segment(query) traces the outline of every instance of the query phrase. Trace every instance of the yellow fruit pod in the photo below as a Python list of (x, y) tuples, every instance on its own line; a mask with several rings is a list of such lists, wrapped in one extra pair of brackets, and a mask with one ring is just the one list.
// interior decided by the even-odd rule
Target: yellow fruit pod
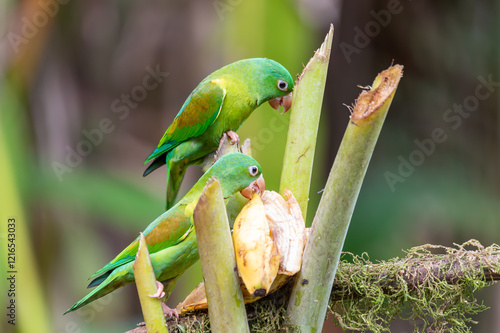
[(264, 205), (266, 217), (271, 230), (274, 243), (280, 256), (280, 263), (278, 273), (291, 276), (297, 273), (301, 269), (302, 256), (306, 240), (305, 229), (305, 224), (299, 204), (289, 189), (285, 189), (284, 193), (286, 200), (278, 193), (273, 191), (265, 191), (261, 198)]
[(240, 212), (235, 221), (233, 229), (233, 242), (235, 250), (236, 260), (239, 273), (249, 293), (254, 296), (266, 296), (273, 282), (277, 275), (280, 261), (280, 257), (275, 246), (267, 219), (263, 202), (258, 194), (254, 194), (251, 200)]

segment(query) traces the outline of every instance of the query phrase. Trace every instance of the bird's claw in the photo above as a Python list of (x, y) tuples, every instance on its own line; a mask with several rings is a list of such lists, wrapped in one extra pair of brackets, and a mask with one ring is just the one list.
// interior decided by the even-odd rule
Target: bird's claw
[(165, 292), (163, 291), (164, 287), (162, 283), (158, 281), (156, 281), (157, 287), (158, 288), (155, 294), (151, 295), (148, 295), (149, 297), (161, 299), (165, 296)]
[(179, 319), (179, 315), (178, 310), (174, 308), (174, 309), (169, 308), (166, 304), (162, 303), (162, 308), (164, 313), (166, 317), (174, 317), (178, 320)]
[(239, 136), (234, 132), (230, 130), (231, 131), (227, 131), (226, 133), (231, 140), (231, 143), (232, 145), (240, 143), (239, 142)]
[[(162, 309), (166, 317), (174, 317), (179, 320), (179, 314), (176, 308), (173, 309), (169, 308), (166, 304), (162, 302)], [(156, 282), (157, 286), (157, 290), (155, 294), (151, 295), (147, 295), (150, 297), (161, 299), (165, 297), (164, 286), (161, 282), (157, 281)]]
[(238, 144), (239, 142), (239, 136), (234, 132), (230, 130), (224, 133), (223, 134), (220, 140), (219, 145), (215, 153), (214, 162), (218, 160), (221, 156), (225, 141), (229, 141), (230, 145)]

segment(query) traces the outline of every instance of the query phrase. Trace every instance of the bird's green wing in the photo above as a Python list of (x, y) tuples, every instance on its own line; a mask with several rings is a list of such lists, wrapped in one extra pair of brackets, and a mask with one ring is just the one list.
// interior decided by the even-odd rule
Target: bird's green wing
[(226, 90), (220, 86), (224, 82), (222, 78), (200, 83), (190, 95), (187, 99), (179, 112), (173, 122), (166, 131), (155, 150), (147, 159), (145, 163), (155, 158), (172, 149), (184, 141), (201, 134), (216, 120), (220, 113), (226, 94)]
[[(180, 243), (188, 234), (193, 227), (192, 216), (192, 212), (186, 211), (186, 205), (180, 204), (160, 216), (147, 227), (144, 234), (148, 247), (149, 253), (152, 254)], [(137, 253), (139, 242), (139, 237), (127, 247), (110, 262), (91, 276), (91, 279), (94, 279), (89, 286), (97, 285), (93, 281), (98, 280), (97, 276), (101, 275), (129, 262), (134, 261)]]

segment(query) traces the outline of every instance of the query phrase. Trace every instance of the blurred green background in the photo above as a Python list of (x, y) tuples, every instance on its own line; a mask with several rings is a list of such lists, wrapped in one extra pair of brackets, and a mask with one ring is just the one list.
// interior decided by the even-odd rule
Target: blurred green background
[[(162, 169), (143, 179), (144, 161), (156, 145), (189, 93), (207, 74), (224, 65), (243, 58), (268, 57), (281, 63), (296, 76), (322, 42), (331, 22), (336, 26), (315, 163), (308, 218), (310, 222), (349, 118), (349, 109), (362, 87), (371, 84), (376, 74), (394, 62), (406, 67), (362, 188), (344, 249), (359, 254), (367, 251), (372, 260), (402, 256), (401, 250), (428, 242), (450, 246), (475, 237), (485, 245), (500, 241), (500, 117), (500, 2), (441, 1), (239, 0), (182, 1), (0, 0), (0, 111), (1, 253), (0, 302), (2, 309), (1, 332), (124, 332), (142, 320), (135, 288), (131, 285), (74, 313), (62, 316), (63, 312), (86, 293), (87, 278), (116, 255), (163, 210), (165, 173)], [(278, 190), (289, 113), (281, 116), (266, 104), (257, 109), (239, 131), (239, 136), (252, 138), (254, 155), (262, 165), (268, 189)], [(7, 324), (7, 288), (7, 218), (16, 219), (16, 326)], [(500, 288), (494, 285), (478, 295), (491, 309), (476, 317), (474, 332), (500, 332)], [(199, 264), (184, 274), (168, 303), (175, 307), (201, 279)], [(198, 167), (190, 167), (181, 191), (185, 193), (201, 174)], [(411, 332), (412, 324), (395, 322), (392, 332)], [(433, 140), (433, 132), (441, 130), (444, 136)], [(324, 332), (339, 331), (328, 324)]]

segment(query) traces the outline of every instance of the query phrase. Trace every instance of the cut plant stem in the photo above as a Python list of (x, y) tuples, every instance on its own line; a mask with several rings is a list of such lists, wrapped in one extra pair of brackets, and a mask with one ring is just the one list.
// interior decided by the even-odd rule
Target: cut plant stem
[(211, 328), (212, 332), (249, 332), (245, 306), (237, 272), (235, 254), (220, 183), (218, 179), (212, 177), (207, 184), (198, 202), (193, 215), (200, 258), (205, 284)]
[(165, 317), (162, 307), (162, 302), (160, 299), (148, 296), (156, 293), (157, 289), (155, 274), (153, 269), (144, 235), (140, 232), (140, 238), (139, 247), (133, 267), (134, 275), (140, 301), (146, 328), (148, 333), (168, 333)]
[(305, 247), (301, 272), (296, 279), (287, 310), (288, 320), (291, 327), (299, 328), (301, 332), (320, 332), (324, 322), (329, 297), (341, 252), (352, 214), (361, 186), (368, 165), (385, 118), (402, 74), (402, 66), (395, 65), (379, 74), (375, 80), (371, 89), (361, 93), (357, 100), (337, 155), (329, 175), (328, 180), (312, 225), (311, 232)]
[(328, 33), (323, 43), (304, 69), (293, 92), (293, 100), (283, 164), (280, 183), (280, 194), (284, 194), (285, 188), (289, 188), (297, 200), (301, 208), (304, 218), (306, 218), (308, 200), (319, 122), (327, 74), (334, 29), (332, 24)]

